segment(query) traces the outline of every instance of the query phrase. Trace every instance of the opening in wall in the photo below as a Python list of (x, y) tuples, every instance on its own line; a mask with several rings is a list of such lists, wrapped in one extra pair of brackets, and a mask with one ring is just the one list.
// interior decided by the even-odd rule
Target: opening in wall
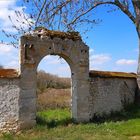
[(70, 68), (66, 61), (58, 56), (53, 56), (49, 55), (45, 57), (44, 57), (39, 64), (37, 72), (37, 111), (38, 109), (37, 118), (37, 122), (38, 120), (39, 122), (40, 118), (47, 121), (43, 122), (48, 124), (46, 125), (52, 125), (47, 127), (53, 127), (53, 125), (60, 125), (68, 124), (71, 120), (71, 98), (72, 100), (71, 94), (72, 96), (71, 89), (71, 79), (70, 74), (71, 76)]

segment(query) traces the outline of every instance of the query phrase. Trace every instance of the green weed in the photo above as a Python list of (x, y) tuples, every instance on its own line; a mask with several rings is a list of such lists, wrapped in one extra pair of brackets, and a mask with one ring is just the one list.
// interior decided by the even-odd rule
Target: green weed
[(72, 122), (71, 115), (69, 109), (54, 109), (56, 110), (52, 110), (42, 111), (37, 113), (37, 124), (39, 125), (43, 125), (49, 127), (47, 128), (52, 128), (60, 125), (65, 126), (69, 125), (68, 124)]

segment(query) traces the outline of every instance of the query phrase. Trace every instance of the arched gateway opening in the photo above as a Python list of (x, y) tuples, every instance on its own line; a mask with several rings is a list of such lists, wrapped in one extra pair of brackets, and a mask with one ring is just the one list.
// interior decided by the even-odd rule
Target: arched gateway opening
[[(72, 97), (71, 86), (71, 72), (69, 64), (61, 57), (59, 56), (49, 55), (45, 57), (44, 57), (39, 64), (37, 70), (37, 119), (36, 119), (38, 124), (40, 124), (40, 119), (42, 120), (44, 115), (46, 118), (47, 119), (45, 124), (49, 127), (52, 127), (52, 124), (51, 126), (49, 125), (53, 123), (54, 126), (61, 125), (69, 124), (69, 122), (71, 122), (72, 113), (71, 112), (71, 101)], [(51, 117), (50, 115), (51, 113)]]
[(50, 55), (57, 55), (63, 58), (69, 65), (71, 70), (72, 88), (72, 108), (71, 106), (72, 113), (72, 117), (75, 121), (80, 122), (86, 122), (90, 120), (90, 106), (89, 102), (90, 98), (89, 91), (89, 49), (82, 41), (80, 36), (76, 33), (66, 33), (54, 31), (50, 31), (45, 29), (38, 29), (31, 34), (27, 34), (21, 37), (20, 43), (21, 49), (20, 55), (21, 59), (20, 61), (21, 63), (21, 81), (20, 83), (22, 88), (21, 91), (19, 105), (20, 103), (20, 112), (19, 117), (22, 124), (21, 127), (33, 126), (35, 124), (36, 114), (36, 78), (37, 68), (40, 62), (45, 56)]

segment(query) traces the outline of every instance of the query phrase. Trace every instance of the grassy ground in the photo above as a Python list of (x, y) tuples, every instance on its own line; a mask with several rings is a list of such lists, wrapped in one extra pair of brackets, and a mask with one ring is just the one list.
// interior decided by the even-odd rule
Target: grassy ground
[(105, 120), (98, 121), (98, 123), (78, 124), (74, 124), (71, 119), (70, 116), (70, 111), (67, 109), (59, 109), (44, 111), (38, 112), (37, 117), (37, 126), (30, 130), (28, 130), (24, 131), (17, 135), (7, 134), (3, 134), (3, 135), (0, 139), (1, 140), (140, 140), (140, 106), (135, 105), (128, 108), (127, 107), (127, 111), (122, 111), (122, 112), (115, 115), (113, 113), (113, 116)]

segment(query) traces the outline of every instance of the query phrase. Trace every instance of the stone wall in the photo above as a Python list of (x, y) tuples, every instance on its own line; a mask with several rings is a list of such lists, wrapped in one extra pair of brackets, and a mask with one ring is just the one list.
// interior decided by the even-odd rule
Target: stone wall
[(57, 55), (65, 59), (69, 65), (71, 70), (72, 88), (72, 110), (71, 108), (72, 116), (76, 122), (88, 122), (95, 116), (101, 116), (105, 114), (110, 114), (111, 112), (120, 111), (126, 105), (134, 102), (136, 92), (137, 88), (136, 75), (132, 74), (112, 72), (103, 72), (91, 71), (89, 74), (89, 48), (82, 40), (78, 33), (66, 33), (55, 31), (50, 31), (46, 29), (39, 29), (31, 33), (27, 33), (20, 38), (20, 74), (15, 70), (10, 69), (8, 70), (0, 69), (0, 131), (17, 131), (23, 129), (32, 128), (36, 123), (36, 78), (37, 68), (40, 62), (45, 56), (50, 55)]
[(4, 132), (11, 131), (17, 131), (18, 129), (18, 124), (19, 108), (19, 104), (18, 104), (20, 88), (19, 85), (19, 78), (18, 73), (14, 70), (0, 70), (0, 131)]
[(136, 75), (134, 74), (115, 72), (104, 72), (90, 71), (90, 89), (91, 101), (90, 99), (91, 114), (92, 118), (96, 116), (100, 116), (101, 117), (104, 115), (109, 115), (110, 113), (119, 111), (129, 104), (134, 103), (135, 97), (135, 96), (137, 89)]
[[(126, 106), (129, 104), (134, 103), (135, 97), (136, 91), (137, 93), (137, 86), (136, 75), (134, 74), (123, 73), (111, 72), (104, 72), (90, 71), (89, 76), (90, 86), (89, 90), (90, 92), (90, 96), (88, 99), (88, 105), (89, 109), (87, 109), (91, 112), (81, 111), (82, 114), (86, 113), (90, 114), (90, 118), (92, 119), (96, 116), (101, 117), (104, 115), (108, 115), (113, 112), (120, 111)], [(24, 82), (20, 74), (20, 78), (18, 72), (14, 70), (0, 70), (0, 130), (1, 132), (5, 132), (10, 131), (15, 132), (22, 129), (29, 128), (33, 127), (35, 124), (35, 114), (36, 112), (35, 107), (36, 109), (35, 101), (36, 103), (35, 91), (29, 90), (27, 91), (23, 82)], [(31, 85), (27, 81), (27, 86)], [(84, 99), (84, 97), (80, 93), (82, 99)], [(81, 107), (84, 108), (81, 103), (81, 105), (78, 109)], [(82, 86), (86, 86), (86, 83), (85, 85)], [(33, 87), (35, 86), (30, 86)]]

